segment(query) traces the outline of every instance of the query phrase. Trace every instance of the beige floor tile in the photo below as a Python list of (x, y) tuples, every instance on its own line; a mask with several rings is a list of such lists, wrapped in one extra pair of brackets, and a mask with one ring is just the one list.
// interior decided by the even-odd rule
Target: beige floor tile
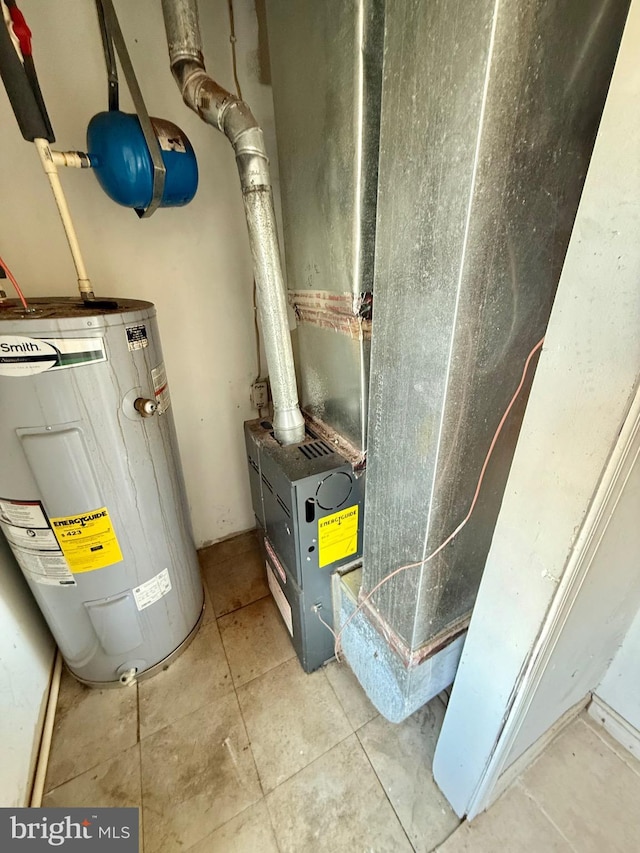
[(307, 765), (350, 734), (352, 729), (322, 669), (309, 675), (305, 673), (296, 659), (292, 659), (239, 689), (238, 697), (249, 736), (263, 789), (269, 791)]
[(346, 715), (355, 731), (366, 723), (378, 716), (378, 712), (370, 701), (355, 675), (347, 664), (333, 661), (325, 666), (324, 671), (340, 702)]
[(451, 834), (460, 822), (434, 781), (431, 770), (436, 745), (444, 717), (444, 705), (436, 698), (422, 708), (401, 724), (394, 724), (379, 716), (358, 730), (359, 739), (409, 838), (419, 853), (431, 851)]
[(281, 853), (319, 853), (319, 851), (365, 853), (410, 853), (411, 847), (356, 737), (352, 735), (267, 795), (267, 802)]
[(224, 696), (143, 740), (141, 744), (142, 779), (145, 849), (146, 853), (172, 853), (185, 850), (199, 842), (261, 798), (262, 794), (249, 744), (235, 694), (229, 693)]
[(235, 686), (242, 685), (295, 656), (291, 638), (271, 597), (266, 597), (226, 616), (220, 618), (218, 623)]
[(591, 717), (586, 710), (581, 715), (581, 719), (592, 728), (595, 733), (638, 775), (640, 775), (640, 760), (633, 755), (628, 749), (608, 732), (601, 723)]
[[(465, 823), (441, 846), (437, 848), (438, 853), (507, 853), (572, 853), (572, 848), (523, 790), (514, 785), (486, 812), (469, 824)], [(603, 847), (602, 853), (608, 849)]]
[(214, 620), (203, 625), (187, 650), (164, 671), (139, 684), (140, 737), (145, 738), (172, 722), (213, 701), (223, 693), (233, 689), (230, 673), (217, 624)]
[(51, 790), (120, 753), (137, 742), (137, 689), (132, 687), (97, 690), (86, 687), (77, 682), (68, 672), (63, 671), (54, 729), (51, 752), (45, 786), (45, 792)]
[(114, 758), (102, 763), (47, 793), (43, 799), (43, 807), (62, 807), (66, 808), (77, 807), (142, 807), (141, 789), (140, 758), (140, 748), (138, 743), (122, 752)]
[(260, 800), (184, 853), (279, 853), (265, 801)]
[(221, 616), (239, 609), (264, 597), (269, 594), (264, 561), (257, 547), (218, 563), (207, 566), (204, 570), (204, 575), (212, 600), (216, 616)]
[(237, 556), (249, 550), (256, 549), (258, 545), (257, 534), (255, 530), (251, 530), (235, 536), (202, 549), (198, 553), (200, 564), (203, 570), (210, 566), (224, 561), (232, 557)]
[(640, 777), (603, 742), (589, 725), (578, 719), (561, 733), (522, 777), (521, 782), (553, 822), (581, 853), (625, 852), (640, 850)]

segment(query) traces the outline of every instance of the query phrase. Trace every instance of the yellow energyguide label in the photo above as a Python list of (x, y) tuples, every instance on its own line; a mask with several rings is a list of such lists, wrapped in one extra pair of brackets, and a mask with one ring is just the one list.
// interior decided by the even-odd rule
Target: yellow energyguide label
[(83, 514), (50, 519), (60, 547), (73, 573), (81, 573), (100, 569), (118, 562), (124, 559), (106, 506)]
[(319, 568), (343, 559), (356, 553), (358, 540), (358, 504), (350, 507), (318, 520)]

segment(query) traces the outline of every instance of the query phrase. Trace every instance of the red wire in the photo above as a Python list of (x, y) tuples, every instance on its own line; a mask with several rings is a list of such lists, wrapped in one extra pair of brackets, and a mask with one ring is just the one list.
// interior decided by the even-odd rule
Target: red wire
[(526, 360), (520, 382), (507, 407), (504, 412), (492, 439), (481, 470), (471, 504), (466, 516), (447, 538), (425, 559), (401, 566), (382, 578), (360, 602), (335, 636), (335, 655), (339, 660), (342, 633), (370, 598), (385, 584), (394, 577), (409, 569), (425, 565), (444, 549), (458, 534), (462, 530), (469, 520), (475, 507), (486, 471), (487, 467), (504, 424), (523, 387), (530, 363), (534, 355), (542, 346), (544, 342), (544, 336), (531, 350)]
[(0, 266), (5, 272), (12, 284), (15, 289), (18, 296), (22, 304), (26, 311), (28, 311), (28, 304), (21, 289), (12, 273), (2, 258), (0, 256)]

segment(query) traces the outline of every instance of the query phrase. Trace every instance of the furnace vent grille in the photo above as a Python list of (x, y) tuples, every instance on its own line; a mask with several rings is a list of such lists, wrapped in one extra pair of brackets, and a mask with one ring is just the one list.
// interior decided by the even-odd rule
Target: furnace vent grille
[(330, 455), (334, 452), (325, 442), (318, 440), (299, 447), (300, 452), (308, 459), (320, 458), (324, 456)]

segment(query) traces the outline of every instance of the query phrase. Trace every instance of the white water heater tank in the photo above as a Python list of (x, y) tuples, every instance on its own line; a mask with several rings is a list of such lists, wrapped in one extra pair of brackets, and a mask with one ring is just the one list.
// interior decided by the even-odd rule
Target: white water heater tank
[(203, 591), (186, 506), (169, 393), (153, 304), (137, 301), (100, 302), (88, 307), (71, 298), (32, 299), (29, 314), (13, 299), (0, 304), (0, 526), (58, 644), (68, 668), (81, 682), (98, 686), (130, 682), (165, 665), (186, 646), (199, 627), (203, 609)]

